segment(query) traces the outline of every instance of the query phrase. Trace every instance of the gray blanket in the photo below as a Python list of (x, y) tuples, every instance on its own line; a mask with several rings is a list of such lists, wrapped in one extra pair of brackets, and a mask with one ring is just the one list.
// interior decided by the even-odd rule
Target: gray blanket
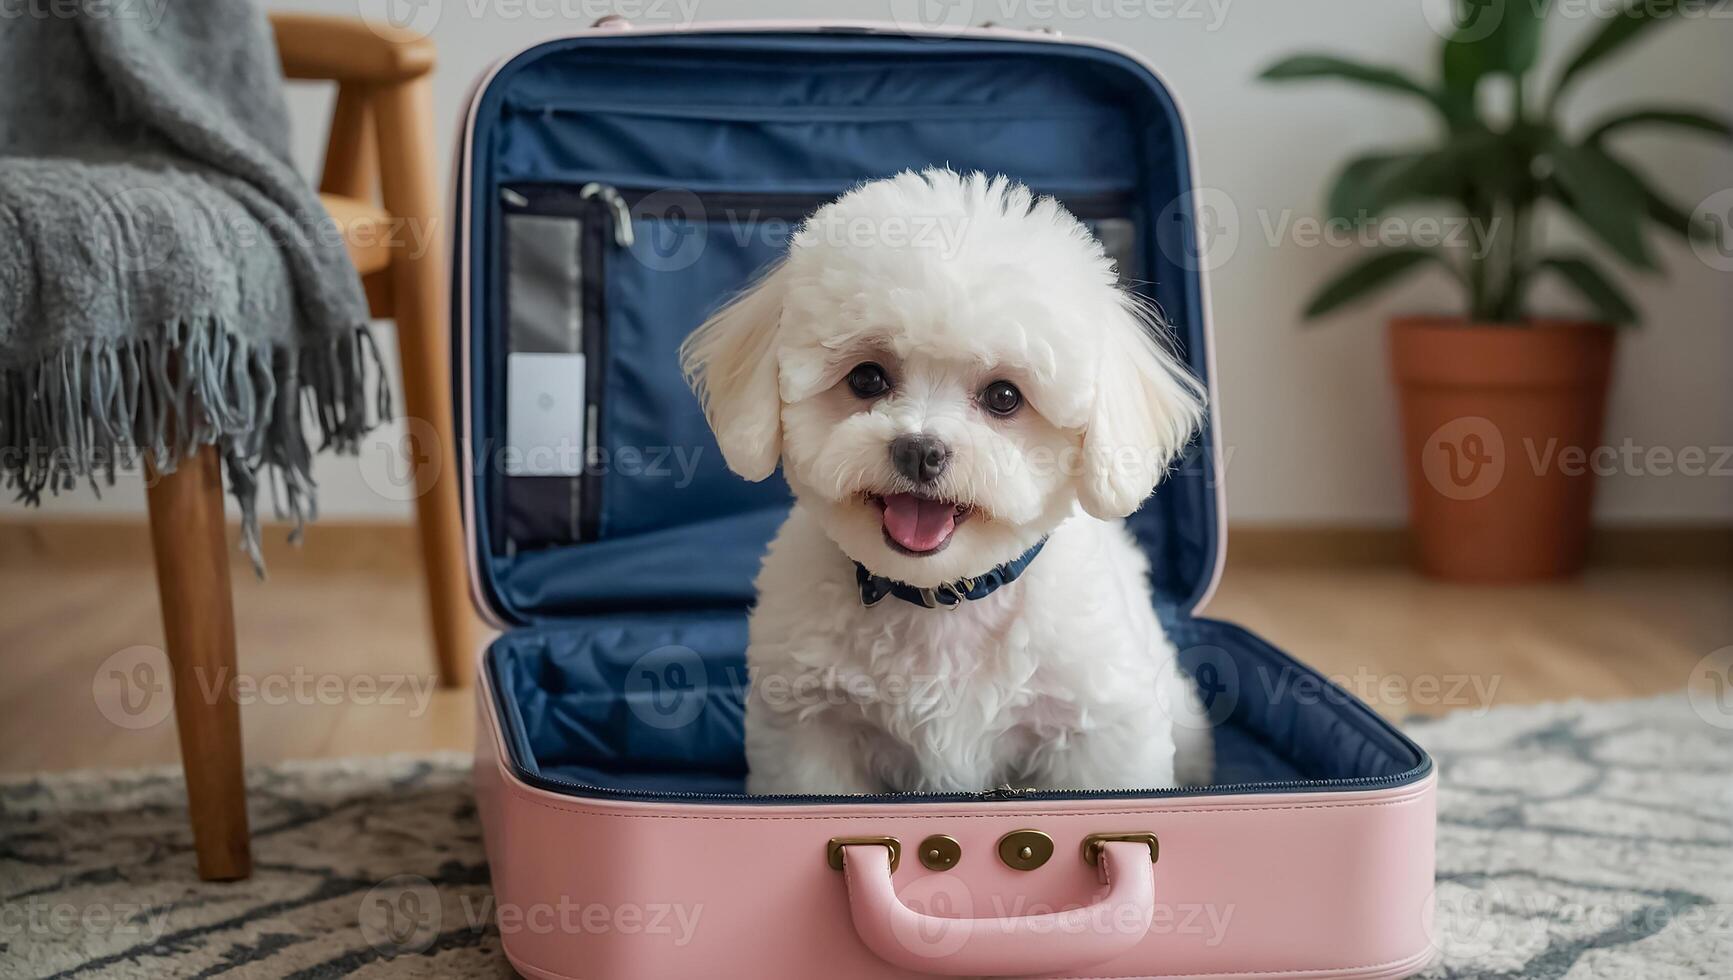
[(205, 444), (219, 446), (245, 519), (244, 543), (257, 558), (255, 498), (262, 468), (272, 479), (279, 512), (300, 523), (313, 515), (312, 426), (322, 447), (353, 451), (360, 437), (388, 408), (362, 290), (333, 223), (291, 163), (281, 75), (269, 26), (254, 5), (233, 0), (82, 0), (78, 5), (33, 5), (42, 15), (9, 18), (0, 33), (0, 479), (28, 502), (140, 462), (146, 453), (164, 471)]

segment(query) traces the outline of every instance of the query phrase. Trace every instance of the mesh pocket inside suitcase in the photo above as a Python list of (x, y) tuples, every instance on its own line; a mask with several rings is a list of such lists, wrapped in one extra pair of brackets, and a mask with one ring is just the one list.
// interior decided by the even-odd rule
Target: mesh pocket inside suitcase
[[(518, 630), (494, 642), (487, 658), (506, 744), (521, 778), (545, 788), (581, 795), (701, 794), (752, 800), (742, 794), (747, 765), (742, 746), (743, 704), (749, 681), (743, 655), (747, 636), (744, 616), (732, 614), (613, 622), (575, 627)], [(1425, 772), (1422, 753), (1343, 690), (1240, 628), (1213, 620), (1183, 619), (1168, 628), (1211, 713), (1217, 760), (1215, 785), (1197, 791), (1362, 788), (1417, 778)], [(931, 798), (897, 793), (897, 799)]]

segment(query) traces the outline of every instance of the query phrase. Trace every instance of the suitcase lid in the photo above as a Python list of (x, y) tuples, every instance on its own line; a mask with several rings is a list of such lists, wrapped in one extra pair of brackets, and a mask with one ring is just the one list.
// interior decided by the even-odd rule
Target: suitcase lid
[[(1165, 311), (1187, 365), (1209, 389), (1210, 417), (1202, 434), (1128, 525), (1151, 558), (1154, 601), (1167, 612), (1195, 612), (1215, 588), (1225, 541), (1206, 272), (1211, 253), (1198, 247), (1202, 202), (1194, 187), (1194, 157), (1178, 104), (1153, 67), (1118, 46), (1011, 29), (916, 30), (885, 23), (751, 23), (621, 31), (618, 22), (538, 44), (503, 60), (478, 80), (459, 138), (455, 204), (453, 334), (462, 491), (473, 597), (484, 615), (501, 628), (599, 616), (747, 608), (762, 552), (790, 503), (780, 475), (752, 485), (728, 471), (673, 355), (681, 339), (782, 249), (770, 227), (777, 221), (784, 239), (809, 209), (862, 181), (935, 164), (1009, 175), (1064, 201), (1080, 217), (1125, 223), (1135, 285)], [(582, 475), (570, 477), (574, 520), (585, 540), (526, 549), (513, 546), (507, 533), (508, 474), (505, 214), (579, 218), (576, 315), (600, 324), (601, 346), (585, 349), (588, 399)], [(588, 522), (578, 519), (580, 497), (595, 511)]]

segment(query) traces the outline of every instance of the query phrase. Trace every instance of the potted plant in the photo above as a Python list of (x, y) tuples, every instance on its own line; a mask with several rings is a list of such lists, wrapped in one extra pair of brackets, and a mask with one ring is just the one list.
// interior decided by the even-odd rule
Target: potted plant
[[(1536, 221), (1545, 207), (1568, 214), (1611, 258), (1645, 274), (1657, 268), (1643, 231), (1650, 223), (1685, 237), (1714, 231), (1658, 192), (1610, 147), (1615, 135), (1639, 127), (1672, 127), (1726, 140), (1733, 137), (1728, 121), (1688, 108), (1657, 106), (1624, 109), (1573, 133), (1564, 126), (1558, 109), (1585, 74), (1680, 10), (1670, 0), (1635, 0), (1605, 19), (1544, 89), (1534, 77), (1548, 0), (1458, 2), (1455, 33), (1441, 45), (1439, 80), (1428, 84), (1397, 70), (1316, 54), (1287, 58), (1262, 73), (1268, 81), (1338, 79), (1412, 99), (1438, 120), (1440, 137), (1429, 145), (1374, 153), (1346, 163), (1328, 196), (1330, 218), (1362, 225), (1409, 204), (1443, 205), (1464, 224), (1471, 247), (1381, 247), (1323, 285), (1304, 313), (1320, 318), (1424, 268), (1442, 268), (1462, 286), (1467, 308), (1457, 315), (1398, 317), (1390, 325), (1391, 352), (1400, 398), (1416, 554), (1423, 571), (1450, 579), (1488, 581), (1550, 577), (1577, 570), (1586, 558), (1593, 490), (1592, 455), (1600, 442), (1615, 327), (1636, 322), (1635, 307), (1593, 256), (1582, 252), (1546, 251)], [(1593, 311), (1589, 318), (1545, 316), (1531, 307), (1531, 287), (1550, 276), (1565, 284)], [(1499, 92), (1481, 90), (1496, 77), (1503, 83)]]

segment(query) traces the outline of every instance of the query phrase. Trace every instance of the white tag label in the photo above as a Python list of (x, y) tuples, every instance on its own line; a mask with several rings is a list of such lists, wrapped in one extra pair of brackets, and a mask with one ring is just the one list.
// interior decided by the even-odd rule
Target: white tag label
[(585, 356), (577, 353), (514, 353), (508, 356), (507, 446), (501, 466), (506, 474), (516, 476), (574, 476), (582, 474), (585, 454)]

